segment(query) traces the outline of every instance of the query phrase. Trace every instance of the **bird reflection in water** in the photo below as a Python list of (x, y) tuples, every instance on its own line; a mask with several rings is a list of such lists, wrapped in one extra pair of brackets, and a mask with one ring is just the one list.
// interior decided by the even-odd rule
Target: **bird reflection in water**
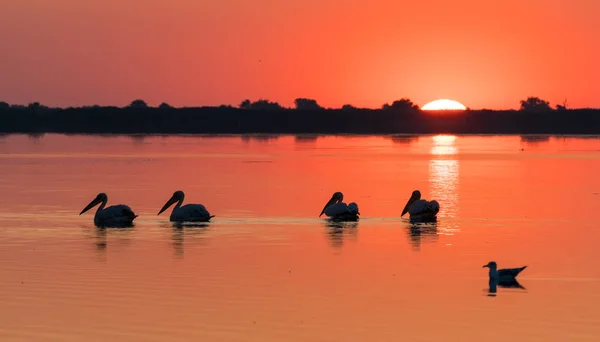
[(332, 247), (339, 248), (343, 246), (344, 240), (347, 236), (355, 240), (357, 236), (357, 231), (358, 221), (341, 221), (337, 220), (327, 219), (325, 222), (326, 230), (326, 234), (330, 242)]
[(438, 241), (438, 231), (437, 220), (430, 222), (412, 222), (408, 227), (407, 231), (412, 246), (414, 250), (419, 251), (422, 243), (432, 243)]
[(107, 247), (107, 229), (105, 228), (101, 228), (97, 227), (96, 230), (96, 246), (99, 252), (100, 251), (105, 251)]
[(174, 248), (174, 255), (178, 258), (183, 258), (184, 252), (184, 245), (185, 235), (192, 235), (196, 236), (203, 235), (209, 227), (210, 223), (206, 222), (194, 223), (189, 223), (175, 222), (171, 224), (172, 230), (172, 237), (171, 235), (173, 250)]
[(521, 285), (516, 279), (508, 280), (498, 280), (490, 277), (489, 282), (488, 296), (492, 296), (492, 297), (496, 296), (497, 291), (497, 287), (504, 288), (511, 288), (515, 289), (526, 290), (526, 288)]
[(101, 256), (105, 256), (108, 248), (109, 232), (110, 230), (110, 235), (117, 236), (119, 243), (126, 244), (130, 242), (129, 236), (133, 230), (133, 226), (129, 227), (113, 228), (101, 227), (97, 227), (91, 228), (95, 231), (93, 233), (97, 252), (99, 252)]

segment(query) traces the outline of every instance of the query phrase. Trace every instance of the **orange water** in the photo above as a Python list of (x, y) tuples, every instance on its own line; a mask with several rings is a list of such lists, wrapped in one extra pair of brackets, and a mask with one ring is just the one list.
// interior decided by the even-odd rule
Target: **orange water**
[[(597, 341), (600, 337), (600, 262), (597, 253), (600, 237), (595, 215), (600, 209), (600, 138), (556, 138), (472, 136), (372, 137), (100, 137), (47, 135), (38, 137), (0, 135), (0, 341), (506, 341)], [(93, 210), (79, 217), (80, 210), (100, 192), (107, 192), (110, 204), (127, 203), (139, 216), (133, 229), (94, 229)], [(169, 211), (157, 217), (156, 213), (178, 188), (186, 192), (186, 203), (203, 203), (215, 217), (208, 227), (173, 228), (168, 221)], [(420, 189), (426, 199), (437, 199), (442, 206), (437, 224), (417, 226), (398, 216), (413, 189)], [(316, 217), (334, 191), (343, 191), (346, 202), (357, 201), (362, 215), (358, 223), (335, 227)], [(480, 267), (493, 259), (501, 267), (529, 266), (518, 278), (524, 289), (499, 288), (495, 296), (489, 295), (486, 269)]]

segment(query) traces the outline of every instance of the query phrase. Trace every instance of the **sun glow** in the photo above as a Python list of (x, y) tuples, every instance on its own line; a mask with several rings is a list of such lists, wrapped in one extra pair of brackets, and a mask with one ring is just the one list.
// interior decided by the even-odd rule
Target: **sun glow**
[(420, 109), (424, 110), (465, 110), (466, 108), (464, 105), (457, 101), (446, 99), (440, 99), (433, 101), (426, 104)]

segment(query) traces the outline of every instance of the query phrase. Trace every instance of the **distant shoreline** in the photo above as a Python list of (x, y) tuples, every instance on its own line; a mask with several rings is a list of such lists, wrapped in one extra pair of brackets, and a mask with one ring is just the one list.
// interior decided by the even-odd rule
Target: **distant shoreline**
[(88, 133), (40, 132), (0, 132), (0, 137), (25, 135), (32, 137), (41, 137), (47, 135), (52, 135), (80, 137), (100, 137), (113, 138), (117, 137), (134, 138), (171, 137), (196, 138), (239, 138), (251, 140), (266, 140), (291, 137), (301, 140), (309, 141), (327, 137), (344, 137), (349, 138), (372, 137), (398, 138), (399, 141), (444, 135), (449, 135), (459, 137), (519, 137), (523, 140), (528, 141), (539, 141), (546, 140), (550, 138), (565, 138), (600, 139), (600, 134), (528, 134), (496, 133), (428, 133), (424, 134), (418, 133), (394, 133), (390, 134), (368, 133), (320, 133), (316, 134), (310, 133)]
[(314, 110), (292, 109), (245, 109), (226, 106), (216, 107), (180, 108), (91, 107), (59, 109), (31, 106), (15, 108), (0, 108), (0, 133), (33, 134), (52, 133), (75, 134), (148, 135), (226, 135), (237, 134), (274, 135), (386, 135), (400, 134), (419, 135), (444, 134), (496, 135), (600, 135), (600, 109), (574, 109), (537, 112), (510, 110), (497, 111), (491, 110), (475, 110), (436, 112), (429, 112), (416, 109), (320, 109)]

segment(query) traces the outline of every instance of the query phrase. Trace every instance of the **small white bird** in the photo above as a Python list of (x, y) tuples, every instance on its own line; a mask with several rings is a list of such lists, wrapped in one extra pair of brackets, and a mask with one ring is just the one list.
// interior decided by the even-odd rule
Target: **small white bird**
[(213, 217), (202, 204), (189, 204), (181, 206), (185, 197), (184, 192), (179, 190), (180, 191), (175, 191), (171, 198), (164, 205), (157, 215), (159, 215), (171, 206), (172, 204), (177, 203), (175, 207), (174, 207), (170, 216), (170, 221), (175, 222), (207, 222)]
[(421, 194), (419, 190), (414, 190), (410, 198), (407, 202), (402, 212), (401, 217), (408, 212), (411, 220), (426, 221), (435, 220), (440, 208), (439, 204), (436, 200), (428, 201), (421, 198)]
[(324, 207), (322, 211), (319, 216), (320, 217), (324, 214), (332, 219), (336, 220), (347, 221), (354, 221), (358, 220), (360, 214), (359, 212), (358, 205), (354, 202), (347, 204), (343, 202), (343, 196), (342, 192), (335, 192), (331, 198)]
[(489, 268), (489, 278), (496, 281), (501, 282), (510, 281), (515, 280), (518, 274), (524, 270), (528, 266), (524, 266), (519, 268), (497, 269), (497, 265), (495, 261), (490, 261), (489, 263), (482, 266)]
[(135, 215), (129, 206), (121, 204), (111, 206), (104, 208), (107, 202), (107, 195), (104, 193), (99, 193), (94, 200), (93, 200), (81, 211), (79, 215), (84, 213), (100, 203), (101, 203), (96, 212), (94, 218), (94, 224), (99, 227), (127, 227), (131, 226), (133, 221), (138, 215)]

